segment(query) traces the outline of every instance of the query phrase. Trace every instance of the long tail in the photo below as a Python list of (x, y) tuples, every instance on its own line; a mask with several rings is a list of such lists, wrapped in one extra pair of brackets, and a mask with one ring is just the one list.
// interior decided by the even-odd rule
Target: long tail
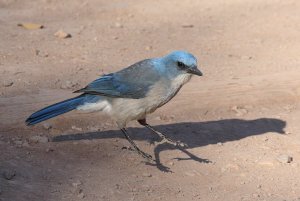
[(49, 106), (38, 111), (34, 113), (25, 121), (28, 126), (31, 125), (33, 125), (46, 120), (65, 113), (71, 111), (75, 109), (80, 105), (84, 103), (85, 98), (86, 98), (84, 94), (79, 96), (78, 96)]

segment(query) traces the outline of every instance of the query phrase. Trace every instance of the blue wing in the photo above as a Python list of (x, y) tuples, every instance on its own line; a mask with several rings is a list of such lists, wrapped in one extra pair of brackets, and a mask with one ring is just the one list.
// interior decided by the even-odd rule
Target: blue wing
[(106, 75), (99, 78), (92, 82), (84, 88), (74, 92), (76, 93), (81, 92), (88, 94), (100, 95), (112, 97), (127, 98), (139, 99), (145, 97), (148, 92), (151, 88), (156, 82), (156, 81), (160, 79), (159, 73), (154, 68), (152, 60), (148, 59), (137, 63), (122, 70), (118, 72)]

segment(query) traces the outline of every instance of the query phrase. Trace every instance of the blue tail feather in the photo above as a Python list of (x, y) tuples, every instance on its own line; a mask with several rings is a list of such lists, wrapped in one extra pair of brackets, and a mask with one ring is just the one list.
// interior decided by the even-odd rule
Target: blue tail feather
[(27, 125), (33, 125), (46, 120), (65, 113), (71, 111), (75, 109), (80, 105), (84, 103), (85, 98), (86, 98), (84, 94), (79, 96), (78, 96), (49, 106), (38, 111), (34, 113), (25, 121)]

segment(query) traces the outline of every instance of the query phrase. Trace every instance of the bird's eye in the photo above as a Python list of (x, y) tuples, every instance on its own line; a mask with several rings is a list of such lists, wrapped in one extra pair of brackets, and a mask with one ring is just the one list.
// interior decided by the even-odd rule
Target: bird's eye
[(178, 67), (183, 68), (185, 68), (185, 64), (181, 62), (177, 62)]

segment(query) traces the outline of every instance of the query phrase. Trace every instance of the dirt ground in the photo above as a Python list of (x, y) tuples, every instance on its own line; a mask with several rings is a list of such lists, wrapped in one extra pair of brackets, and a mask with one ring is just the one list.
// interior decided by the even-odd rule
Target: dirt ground
[[(300, 1), (296, 0), (217, 0), (203, 1), (183, 0), (145, 1), (63, 0), (0, 0), (0, 197), (1, 201), (81, 200), (94, 201), (188, 201), (193, 200), (216, 201), (250, 201), (254, 200), (279, 201), (300, 201), (300, 40)], [(157, 164), (148, 163), (130, 149), (129, 144), (112, 120), (100, 114), (83, 114), (72, 112), (33, 127), (26, 127), (24, 121), (31, 113), (45, 106), (74, 96), (71, 92), (80, 88), (104, 73), (113, 72), (145, 58), (158, 57), (178, 49), (182, 49), (192, 52), (198, 59), (200, 69), (204, 72), (204, 77), (194, 77), (172, 101), (148, 117), (148, 122), (173, 139), (182, 141), (188, 145), (188, 149), (179, 149), (166, 143), (152, 143), (158, 138), (134, 122), (129, 125), (131, 136), (142, 149), (155, 157)], [(43, 29), (29, 30), (16, 25), (30, 22), (44, 25)], [(60, 29), (73, 36), (63, 39), (53, 35)]]

